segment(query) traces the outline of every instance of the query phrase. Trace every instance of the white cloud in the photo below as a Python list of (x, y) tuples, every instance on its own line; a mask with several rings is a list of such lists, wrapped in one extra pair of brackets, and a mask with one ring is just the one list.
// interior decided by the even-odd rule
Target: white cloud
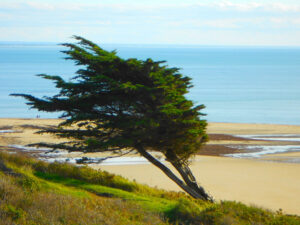
[(222, 19), (217, 20), (210, 20), (202, 21), (197, 21), (198, 25), (203, 27), (214, 28), (234, 29), (236, 29), (240, 27), (240, 25), (236, 22), (239, 22), (235, 19)]
[(41, 3), (35, 2), (29, 2), (25, 4), (27, 6), (35, 10), (55, 10), (56, 8), (56, 6), (52, 4), (48, 3), (44, 3), (40, 2)]
[(158, 4), (143, 4), (143, 2), (138, 2), (138, 4), (112, 3), (84, 3), (73, 2), (72, 4), (63, 2), (57, 3), (59, 2), (27, 1), (16, 1), (12, 0), (9, 2), (0, 2), (0, 8), (5, 9), (14, 9), (31, 8), (35, 10), (64, 10), (68, 11), (81, 10), (81, 11), (94, 9), (92, 10), (110, 9), (115, 11), (124, 12), (134, 10), (146, 11), (161, 10), (165, 10), (184, 9), (196, 7), (213, 9), (218, 10), (231, 10), (245, 12), (258, 10), (280, 12), (300, 12), (300, 3), (298, 4), (270, 3), (255, 2), (241, 3), (235, 3), (231, 1), (227, 0), (223, 1), (213, 1), (210, 3), (179, 3), (174, 4), (170, 3), (166, 4), (162, 3)]
[(167, 23), (167, 26), (178, 27), (193, 27), (198, 29), (203, 28), (211, 28), (230, 29), (237, 29), (241, 26), (238, 24), (239, 20), (240, 19), (219, 19), (203, 20), (199, 20), (196, 19), (192, 20), (186, 20), (178, 22), (174, 21)]
[(300, 17), (273, 17), (269, 18), (269, 20), (275, 27), (279, 28), (292, 27), (300, 29)]
[(234, 3), (230, 1), (223, 1), (221, 2), (212, 4), (217, 8), (219, 8), (225, 10), (231, 10), (244, 11), (248, 11), (253, 10), (259, 8), (263, 6), (263, 4), (254, 2), (250, 3)]
[(265, 10), (275, 11), (288, 12), (300, 12), (300, 4), (296, 5), (297, 4), (291, 4), (275, 3), (271, 3), (273, 4), (269, 4), (265, 6)]
[[(146, 42), (151, 43), (168, 42), (185, 42), (187, 33), (191, 34), (191, 43), (201, 42), (206, 34), (214, 37), (211, 41), (219, 40), (221, 42), (232, 40), (237, 43), (238, 36), (244, 41), (250, 39), (245, 33), (275, 33), (279, 36), (289, 28), (291, 32), (299, 28), (300, 21), (299, 16), (300, 4), (275, 3), (268, 1), (244, 1), (239, 3), (231, 1), (200, 1), (192, 0), (179, 3), (179, 0), (173, 2), (147, 4), (141, 0), (135, 4), (130, 3), (125, 4), (126, 0), (104, 1), (75, 1), (71, 3), (66, 0), (30, 0), (0, 0), (0, 8), (2, 13), (0, 17), (0, 29), (5, 29), (6, 33), (2, 32), (0, 40), (8, 40), (10, 35), (27, 40), (31, 38), (45, 40), (46, 38), (60, 40), (63, 36), (68, 37), (74, 34), (83, 34), (88, 38), (103, 38), (108, 42)], [(260, 35), (256, 37), (266, 38), (273, 35)], [(289, 34), (285, 33), (286, 42), (293, 43), (287, 38)], [(296, 37), (291, 33), (290, 40)], [(224, 35), (215, 35), (220, 33), (224, 30)], [(266, 44), (269, 40), (261, 40)], [(273, 40), (282, 40), (278, 37)], [(224, 38), (227, 34), (228, 40)]]
[(0, 18), (2, 21), (7, 20), (11, 20), (13, 17), (13, 15), (6, 13), (0, 13)]

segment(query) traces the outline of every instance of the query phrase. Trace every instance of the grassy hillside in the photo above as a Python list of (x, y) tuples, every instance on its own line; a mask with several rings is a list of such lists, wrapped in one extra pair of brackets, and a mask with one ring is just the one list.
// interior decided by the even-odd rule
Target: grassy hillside
[(270, 211), (245, 205), (241, 203), (227, 201), (218, 203), (208, 203), (198, 200), (194, 200), (182, 193), (164, 191), (136, 183), (104, 171), (97, 171), (87, 167), (78, 167), (68, 164), (54, 163), (50, 164), (30, 158), (24, 155), (0, 153), (0, 224), (52, 224), (109, 224), (114, 225), (123, 224), (231, 224), (300, 224), (300, 217), (284, 215), (280, 212), (274, 213)]

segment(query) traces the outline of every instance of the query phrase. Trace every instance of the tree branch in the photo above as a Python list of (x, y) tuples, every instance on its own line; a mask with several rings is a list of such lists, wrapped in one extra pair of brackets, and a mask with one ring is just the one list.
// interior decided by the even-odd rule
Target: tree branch
[(93, 161), (89, 158), (87, 157), (81, 157), (83, 158), (75, 162), (78, 164), (86, 164), (91, 163), (91, 160), (93, 164), (94, 163), (101, 163), (106, 160), (112, 158), (117, 158), (128, 154), (134, 151), (136, 149), (132, 149), (124, 153), (120, 154), (116, 156), (110, 156), (102, 158), (97, 160), (93, 160)]

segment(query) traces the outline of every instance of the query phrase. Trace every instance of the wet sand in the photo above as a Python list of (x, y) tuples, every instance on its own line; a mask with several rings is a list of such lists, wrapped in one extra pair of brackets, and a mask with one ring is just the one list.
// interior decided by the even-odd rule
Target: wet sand
[[(286, 153), (274, 154), (269, 154), (262, 157), (261, 160), (266, 161), (276, 162), (280, 162), (285, 163), (285, 162), (296, 163), (300, 164), (300, 152), (284, 152)], [(300, 206), (299, 207), (300, 209)]]

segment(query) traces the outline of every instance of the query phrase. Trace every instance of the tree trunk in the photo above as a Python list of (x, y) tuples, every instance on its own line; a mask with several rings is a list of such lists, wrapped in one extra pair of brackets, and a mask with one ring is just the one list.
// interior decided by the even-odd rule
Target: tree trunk
[(175, 175), (172, 171), (158, 160), (146, 151), (143, 147), (139, 146), (140, 147), (137, 147), (138, 152), (150, 162), (160, 169), (161, 170), (172, 180), (187, 193), (193, 197), (197, 199), (200, 199), (213, 202), (213, 198), (208, 195), (200, 185), (199, 187), (196, 181), (195, 178), (190, 170), (187, 165), (181, 165), (176, 163), (172, 164), (180, 174), (182, 176), (183, 180), (182, 180)]
[(185, 182), (188, 186), (193, 188), (196, 192), (205, 198), (206, 200), (213, 201), (213, 198), (206, 193), (203, 187), (199, 186), (196, 180), (189, 167), (185, 164), (170, 162), (179, 173)]

